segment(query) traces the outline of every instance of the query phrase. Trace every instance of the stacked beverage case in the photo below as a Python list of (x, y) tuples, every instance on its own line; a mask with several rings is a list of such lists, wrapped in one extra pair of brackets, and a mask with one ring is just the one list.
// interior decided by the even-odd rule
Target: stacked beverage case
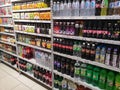
[(54, 16), (99, 16), (114, 15), (120, 15), (120, 1), (118, 0), (54, 0), (53, 7), (53, 12)]

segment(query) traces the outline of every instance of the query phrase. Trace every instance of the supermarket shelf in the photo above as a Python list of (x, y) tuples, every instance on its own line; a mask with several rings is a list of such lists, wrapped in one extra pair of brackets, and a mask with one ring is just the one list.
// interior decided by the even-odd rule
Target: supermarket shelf
[(0, 39), (0, 43), (8, 44), (9, 45), (17, 47), (15, 46), (17, 45), (9, 42), (1, 41)]
[(54, 34), (53, 34), (54, 37), (64, 38), (69, 39), (82, 40), (95, 42), (102, 43), (111, 44), (120, 45), (120, 41), (110, 40), (104, 39), (90, 38), (78, 36), (62, 35)]
[(75, 79), (65, 74), (62, 74), (62, 73), (55, 70), (54, 69), (54, 73), (58, 74), (59, 76), (63, 76), (63, 77), (76, 83), (80, 85), (82, 85), (93, 90), (101, 90), (101, 89), (92, 85), (82, 81), (78, 80)]
[(51, 35), (43, 34), (32, 33), (20, 31), (16, 31), (14, 32), (24, 34), (37, 36), (47, 37), (51, 38)]
[(13, 10), (13, 13), (22, 12), (30, 12), (35, 11), (33, 12), (38, 11), (47, 11), (52, 9), (50, 8), (39, 8), (37, 9), (30, 9), (18, 10)]
[(2, 7), (7, 7), (12, 5), (10, 4), (6, 4), (4, 5), (0, 5), (0, 9)]
[(35, 59), (27, 59), (20, 56), (17, 57), (28, 62), (41, 67), (49, 71), (51, 71), (51, 69), (47, 67), (37, 63)]
[(36, 23), (51, 23), (51, 21), (43, 20), (14, 20), (14, 22), (23, 22)]
[(12, 15), (0, 15), (0, 18), (9, 17), (11, 17), (12, 19)]
[(13, 25), (6, 25), (0, 24), (1, 27), (13, 27)]
[(10, 35), (11, 36), (15, 36), (15, 34), (4, 32), (0, 32), (0, 34)]
[(1, 60), (2, 62), (6, 64), (15, 69), (18, 70), (16, 65), (12, 65), (6, 61), (2, 59)]
[(27, 75), (37, 81), (41, 83), (50, 88), (53, 88), (47, 84), (43, 82), (38, 79), (36, 79), (33, 75), (33, 74), (28, 73), (21, 70), (20, 69), (21, 72)]
[(51, 53), (51, 50), (50, 50), (36, 46), (28, 44), (21, 42), (17, 42), (17, 44), (18, 44), (30, 47), (36, 49), (40, 50)]
[(77, 60), (81, 62), (93, 65), (103, 68), (114, 71), (119, 72), (120, 72), (120, 68), (115, 67), (106, 65), (107, 64), (104, 64), (97, 62), (89, 60), (83, 59), (80, 57), (73, 56), (69, 55), (56, 52), (53, 52), (53, 54), (54, 54), (68, 58), (75, 60)]
[(111, 20), (116, 19), (120, 19), (120, 16), (116, 16), (115, 15), (111, 16), (63, 16), (65, 17), (59, 16), (53, 17), (53, 19), (62, 20), (66, 20), (67, 19), (72, 20), (85, 19), (85, 20), (90, 19), (99, 19), (97, 20), (102, 19), (113, 19)]
[(4, 52), (13, 56), (17, 57), (17, 55), (9, 51), (6, 51), (0, 48), (0, 51)]

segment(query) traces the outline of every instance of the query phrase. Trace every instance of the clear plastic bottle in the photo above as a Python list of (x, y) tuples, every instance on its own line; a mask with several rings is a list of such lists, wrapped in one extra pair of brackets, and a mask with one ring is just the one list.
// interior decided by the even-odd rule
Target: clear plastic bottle
[(64, 6), (63, 14), (64, 12), (64, 16), (68, 16), (66, 12), (67, 12), (67, 4), (66, 0), (65, 0), (63, 6), (64, 4), (63, 8)]
[(90, 7), (90, 16), (95, 16), (95, 0), (91, 0)]
[(90, 16), (90, 0), (86, 0), (85, 5), (85, 16)]
[(56, 16), (56, 5), (57, 5), (55, 1), (53, 4), (53, 16)]
[(76, 0), (75, 5), (75, 10), (74, 14), (75, 12), (74, 16), (79, 16), (79, 10), (80, 12), (79, 8), (80, 10), (80, 5), (79, 0)]
[(85, 14), (84, 15), (85, 11), (85, 0), (83, 0), (81, 1), (80, 10), (80, 16), (84, 16)]
[(56, 16), (59, 16), (60, 14), (60, 3), (61, 2), (57, 1), (56, 8)]
[(71, 16), (71, 13), (72, 9), (71, 11), (72, 4), (70, 0), (68, 0), (67, 7), (67, 12), (66, 10), (67, 16)]
[(71, 13), (72, 11), (72, 16), (75, 16), (75, 9), (76, 5), (75, 7), (76, 3), (75, 0), (73, 0), (72, 5), (72, 9)]
[(60, 16), (64, 16), (63, 9), (64, 11), (64, 6), (63, 1), (61, 1), (60, 6)]

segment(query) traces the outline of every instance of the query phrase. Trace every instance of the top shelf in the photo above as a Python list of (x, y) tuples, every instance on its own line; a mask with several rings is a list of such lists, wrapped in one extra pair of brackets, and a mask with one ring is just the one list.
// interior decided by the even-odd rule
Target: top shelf
[(81, 19), (85, 20), (94, 19), (99, 19), (97, 20), (102, 19), (104, 19), (102, 20), (106, 19), (110, 20), (113, 19), (111, 20), (120, 19), (120, 16), (114, 16), (116, 15), (112, 16), (56, 16), (52, 18), (56, 20), (62, 20), (60, 19), (64, 20), (68, 20), (66, 19), (71, 20), (76, 20)]
[(7, 4), (3, 5), (0, 5), (0, 8), (5, 7), (11, 6), (11, 4)]
[(32, 12), (35, 11), (33, 12), (38, 11), (47, 11), (52, 9), (50, 8), (38, 8), (36, 9), (31, 9), (19, 10), (13, 10), (13, 13), (22, 12)]

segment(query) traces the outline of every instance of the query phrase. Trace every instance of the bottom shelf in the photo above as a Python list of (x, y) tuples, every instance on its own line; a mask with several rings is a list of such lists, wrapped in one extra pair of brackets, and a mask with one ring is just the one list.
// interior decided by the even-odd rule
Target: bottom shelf
[[(65, 74), (62, 74), (62, 73), (55, 70), (54, 69), (54, 73), (59, 75), (60, 76), (61, 76), (69, 80), (74, 81), (72, 82), (79, 84), (77, 85), (81, 85), (85, 87), (89, 88), (93, 90), (102, 90), (100, 88), (96, 87), (91, 84), (89, 84), (85, 82), (78, 80), (76, 80), (76, 79), (69, 76)], [(55, 88), (54, 90), (59, 90)]]
[(33, 74), (28, 73), (21, 70), (20, 71), (26, 75), (30, 76), (30, 77), (39, 82), (50, 88), (51, 88), (53, 87), (37, 79), (33, 76)]
[(19, 71), (19, 70), (16, 65), (12, 65), (8, 62), (3, 60), (4, 59), (0, 59), (2, 62), (8, 65), (18, 71)]

